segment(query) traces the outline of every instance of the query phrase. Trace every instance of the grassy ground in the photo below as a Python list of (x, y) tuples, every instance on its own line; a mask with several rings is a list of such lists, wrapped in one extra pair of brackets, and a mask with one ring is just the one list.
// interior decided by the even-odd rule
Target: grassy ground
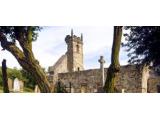
[[(23, 93), (34, 93), (34, 90), (33, 90), (29, 88), (24, 87), (24, 89)], [(4, 87), (0, 86), (0, 93), (3, 93), (3, 88)]]
[(24, 93), (33, 93), (35, 91), (29, 88), (24, 87), (26, 88), (24, 88)]

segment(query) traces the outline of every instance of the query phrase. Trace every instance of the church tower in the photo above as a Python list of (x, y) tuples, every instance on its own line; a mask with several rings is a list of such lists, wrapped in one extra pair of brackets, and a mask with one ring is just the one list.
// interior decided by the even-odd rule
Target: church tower
[(80, 71), (84, 69), (83, 64), (83, 36), (81, 33), (81, 37), (78, 37), (74, 35), (73, 30), (72, 28), (71, 33), (71, 35), (67, 35), (65, 39), (65, 40), (67, 44), (67, 64), (68, 72)]

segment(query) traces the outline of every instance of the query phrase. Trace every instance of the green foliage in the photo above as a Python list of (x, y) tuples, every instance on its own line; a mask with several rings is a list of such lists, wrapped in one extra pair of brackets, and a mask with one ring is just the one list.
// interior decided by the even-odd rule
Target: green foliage
[[(42, 28), (43, 27), (35, 26), (0, 26), (0, 39), (1, 45), (3, 49), (8, 51), (16, 58), (18, 62), (21, 66), (24, 69), (29, 73), (33, 75), (36, 80), (39, 87), (42, 93), (43, 92), (50, 92), (50, 86), (46, 76), (38, 62), (35, 58), (32, 49), (32, 41), (34, 41), (37, 39), (38, 33)], [(20, 47), (17, 45), (15, 44), (18, 43), (19, 43)]]
[[(35, 82), (33, 78), (29, 73), (22, 69), (23, 70), (19, 70), (16, 68), (10, 69), (12, 68), (7, 68), (8, 78), (12, 79), (13, 81), (15, 78), (19, 78), (17, 79), (25, 81), (25, 87), (29, 88), (27, 89), (32, 89), (33, 91), (35, 84)], [(2, 86), (2, 70), (0, 66), (0, 86)]]
[(25, 80), (25, 79), (22, 75), (21, 71), (16, 68), (10, 69), (12, 68), (7, 68), (8, 78), (14, 79), (17, 78), (21, 80)]
[[(0, 26), (0, 32), (1, 32), (9, 38), (10, 38), (12, 42), (14, 42), (18, 39), (19, 41), (20, 37), (23, 37), (23, 39), (26, 39), (27, 35), (26, 35), (30, 28), (30, 26)], [(32, 41), (35, 41), (37, 39), (38, 35), (38, 31), (39, 31), (43, 28), (38, 26), (33, 26), (31, 27), (32, 35)]]
[[(12, 69), (11, 68), (7, 68), (7, 74), (9, 79), (10, 77), (13, 81), (15, 78), (19, 78), (17, 79), (25, 81), (27, 79), (23, 76), (22, 75), (21, 71), (16, 68)], [(0, 84), (2, 87), (2, 70), (0, 66)]]
[(25, 92), (33, 93), (34, 92), (33, 89), (26, 87), (24, 87), (24, 92), (27, 93)]
[(25, 70), (23, 68), (21, 71), (22, 76), (26, 78), (25, 87), (27, 87), (33, 89), (34, 89), (34, 88), (36, 84), (34, 79), (32, 75)]
[(160, 27), (158, 26), (127, 26), (124, 28), (130, 32), (125, 34), (124, 34), (126, 42), (121, 45), (125, 47), (126, 47), (128, 52), (129, 52), (128, 55), (130, 59), (129, 58), (129, 63), (134, 64), (150, 64), (152, 61), (154, 65), (156, 65), (160, 64), (160, 31)]

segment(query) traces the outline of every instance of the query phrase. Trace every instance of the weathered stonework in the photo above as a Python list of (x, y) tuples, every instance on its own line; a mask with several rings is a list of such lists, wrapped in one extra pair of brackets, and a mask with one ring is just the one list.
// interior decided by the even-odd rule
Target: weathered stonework
[[(69, 84), (67, 83), (71, 82), (72, 83), (72, 87), (74, 90), (74, 92), (81, 92), (81, 88), (87, 87), (85, 92), (101, 92), (102, 86), (103, 86), (103, 82), (101, 78), (101, 69), (90, 69), (92, 70), (87, 70), (83, 71), (68, 73), (60, 73), (59, 72), (58, 77), (65, 86), (68, 87)], [(120, 78), (118, 81), (115, 81), (115, 85), (117, 90), (117, 92), (121, 92), (123, 88), (125, 91), (126, 92), (141, 92), (141, 76), (140, 72), (136, 66), (130, 66), (126, 65), (128, 66), (123, 66), (121, 67)], [(105, 68), (104, 71), (104, 79), (106, 79), (107, 68)]]
[(82, 70), (84, 69), (83, 66), (83, 42), (81, 38), (74, 35), (73, 34), (72, 32), (71, 36), (69, 35), (66, 36), (65, 40), (67, 44), (67, 64), (68, 72), (70, 72)]
[(121, 66), (120, 72), (120, 76), (119, 81), (118, 79), (115, 83), (115, 85), (119, 92), (122, 92), (122, 89), (124, 89), (124, 92), (134, 93), (139, 92), (137, 93), (141, 92), (142, 77), (141, 68), (141, 67), (133, 65), (134, 66), (130, 65), (125, 65), (127, 66)]
[[(100, 64), (100, 69), (96, 69), (84, 70), (83, 65), (83, 36), (79, 37), (73, 35), (73, 31), (72, 30), (71, 35), (66, 36), (65, 40), (67, 44), (67, 50), (66, 54), (61, 57), (56, 63), (53, 67), (49, 67), (49, 79), (52, 83), (54, 89), (54, 85), (56, 84), (58, 80), (62, 82), (68, 92), (73, 92), (77, 93), (84, 92), (90, 93), (103, 92), (103, 88), (107, 73), (107, 68), (103, 68), (103, 64), (105, 63), (102, 56), (99, 60)], [(120, 77), (115, 83), (116, 92), (137, 93), (153, 92), (157, 92), (157, 85), (160, 85), (160, 76), (158, 76), (153, 68), (151, 70), (147, 67), (138, 66), (134, 65), (124, 65), (126, 66), (121, 66), (119, 75)]]
[(149, 73), (150, 75), (150, 76), (147, 83), (147, 92), (152, 93), (158, 92), (157, 91), (157, 86), (160, 85), (160, 76), (156, 73), (154, 69), (151, 69)]
[(48, 78), (51, 82), (52, 80), (54, 85), (57, 81), (58, 79), (58, 73), (62, 73), (69, 72), (79, 71), (84, 69), (83, 64), (83, 37), (81, 33), (81, 37), (78, 37), (73, 34), (73, 29), (71, 32), (71, 35), (67, 35), (65, 39), (67, 46), (67, 50), (66, 54), (61, 56), (59, 59), (53, 66), (49, 67), (48, 71), (49, 73), (49, 74)]
[(54, 81), (54, 83), (57, 82), (58, 78), (58, 73), (61, 73), (68, 72), (67, 65), (67, 55), (65, 54), (64, 56), (63, 54), (55, 64), (54, 66), (48, 68), (50, 69), (48, 70), (50, 75), (48, 77), (50, 78), (47, 78), (51, 81)]
[(63, 84), (68, 88), (69, 86), (69, 82), (71, 82), (71, 86), (74, 92), (97, 92), (97, 89), (101, 87), (102, 85), (102, 81), (100, 81), (101, 79), (101, 71), (99, 69), (95, 69), (93, 70), (77, 71), (76, 72), (64, 73), (60, 73), (59, 72), (58, 77)]

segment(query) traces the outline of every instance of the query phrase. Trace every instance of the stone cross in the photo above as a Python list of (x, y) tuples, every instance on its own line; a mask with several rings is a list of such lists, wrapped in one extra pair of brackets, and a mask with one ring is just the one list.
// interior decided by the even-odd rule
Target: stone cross
[(102, 78), (103, 87), (105, 83), (104, 76), (104, 65), (105, 61), (103, 56), (100, 56), (100, 59), (98, 61), (100, 64), (100, 66)]

